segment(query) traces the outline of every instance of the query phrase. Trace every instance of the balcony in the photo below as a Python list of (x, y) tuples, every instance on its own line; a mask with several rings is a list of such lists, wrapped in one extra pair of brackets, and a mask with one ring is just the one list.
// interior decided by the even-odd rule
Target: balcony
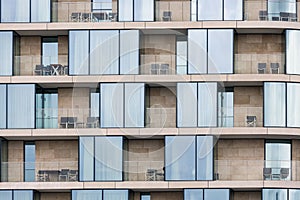
[(253, 160), (215, 160), (215, 179), (222, 181), (257, 181), (264, 180), (273, 181), (286, 180), (299, 181), (300, 175), (299, 171), (300, 163), (299, 161), (275, 161)]
[(191, 2), (189, 1), (155, 1), (155, 21), (190, 21), (191, 19)]
[(169, 128), (176, 127), (176, 108), (167, 108), (159, 107), (157, 108), (153, 107), (151, 108), (147, 108), (146, 111), (146, 127), (149, 128)]
[(127, 181), (164, 181), (164, 162), (162, 161), (125, 161), (124, 164), (124, 180)]
[(1, 167), (2, 171), (1, 176), (1, 182), (24, 182), (22, 181), (29, 182), (56, 182), (60, 181), (63, 182), (78, 181), (78, 162), (2, 162)]

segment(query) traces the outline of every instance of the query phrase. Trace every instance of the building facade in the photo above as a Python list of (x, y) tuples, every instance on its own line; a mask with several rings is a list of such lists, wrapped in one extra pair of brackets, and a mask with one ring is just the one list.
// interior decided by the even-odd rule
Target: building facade
[(0, 199), (7, 200), (233, 200), (300, 200), (300, 86), (300, 7), (295, 0), (107, 0), (0, 0), (0, 7)]

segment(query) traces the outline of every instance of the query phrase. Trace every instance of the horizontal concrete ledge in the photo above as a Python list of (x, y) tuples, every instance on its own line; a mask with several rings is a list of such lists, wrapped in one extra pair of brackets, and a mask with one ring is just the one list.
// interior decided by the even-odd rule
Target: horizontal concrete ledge
[(181, 191), (186, 188), (219, 188), (242, 189), (251, 189), (274, 188), (291, 188), (300, 189), (300, 181), (173, 181), (135, 181), (126, 181), (124, 182), (4, 182), (0, 183), (1, 189), (31, 189), (40, 191), (47, 190), (55, 190), (68, 191), (72, 189), (129, 189), (140, 190), (159, 191), (163, 190), (170, 191)]
[(0, 83), (34, 83), (41, 84), (45, 83), (50, 84), (59, 84), (61, 88), (65, 85), (69, 87), (70, 83), (74, 87), (79, 86), (104, 82), (134, 82), (157, 83), (165, 83), (188, 82), (222, 82), (227, 83), (245, 84), (262, 85), (263, 82), (270, 81), (293, 82), (300, 82), (300, 75), (273, 74), (218, 74), (220, 75), (214, 74), (207, 75), (206, 73), (202, 75), (114, 75), (92, 76), (0, 76)]
[(50, 140), (59, 139), (57, 140), (72, 139), (76, 139), (80, 136), (93, 136), (102, 135), (113, 136), (118, 135), (125, 136), (131, 138), (139, 138), (143, 139), (152, 138), (162, 138), (167, 135), (214, 135), (220, 138), (279, 138), (300, 139), (300, 128), (275, 128), (253, 127), (236, 127), (232, 128), (114, 128), (110, 129), (94, 128), (81, 128), (75, 129), (71, 128), (67, 129), (61, 128), (63, 129), (0, 129), (0, 137), (3, 137), (9, 140), (43, 140), (45, 139)]

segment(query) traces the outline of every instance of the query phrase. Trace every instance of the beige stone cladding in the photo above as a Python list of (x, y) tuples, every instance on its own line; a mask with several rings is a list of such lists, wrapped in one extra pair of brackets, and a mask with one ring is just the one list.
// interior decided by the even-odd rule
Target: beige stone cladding
[(241, 127), (252, 126), (247, 123), (247, 116), (256, 116), (256, 122), (254, 126), (258, 127), (262, 127), (263, 123), (263, 88), (261, 87), (235, 87), (234, 90), (234, 126), (237, 127)]
[[(169, 64), (169, 68), (166, 73), (167, 74), (175, 74), (176, 70), (175, 62), (176, 60), (175, 54), (176, 50), (176, 35), (174, 34), (168, 34), (164, 35), (160, 34), (143, 34), (141, 37), (141, 53), (140, 57), (141, 61), (141, 74), (162, 74), (161, 69), (161, 64)], [(151, 64), (158, 64), (159, 66), (157, 73), (154, 73), (153, 69), (151, 72)]]
[(264, 73), (276, 73), (271, 71), (271, 63), (279, 63), (278, 73), (284, 73), (285, 69), (285, 40), (284, 35), (280, 34), (237, 34), (235, 38), (235, 73), (242, 74), (258, 74), (258, 63), (266, 63), (266, 69)]
[(263, 0), (245, 0), (244, 5), (244, 9), (245, 11), (244, 16), (245, 20), (258, 21), (259, 19), (259, 11), (262, 10), (266, 11), (267, 9), (267, 1)]
[(147, 105), (146, 118), (146, 127), (155, 128), (166, 127), (164, 128), (176, 127), (176, 87), (150, 87), (149, 90), (150, 97), (149, 98), (149, 105)]
[[(169, 21), (190, 21), (190, 14), (191, 2), (188, 0), (178, 0), (174, 1), (170, 0), (162, 0), (158, 1), (155, 1), (155, 20), (158, 21), (164, 21), (163, 16), (165, 11), (166, 12), (171, 12), (171, 17)], [(164, 19), (167, 20), (168, 22), (168, 19)]]
[(18, 71), (20, 75), (32, 75), (36, 65), (41, 64), (41, 37), (37, 36), (31, 36), (29, 37), (21, 37), (20, 40), (20, 56), (15, 58), (15, 63), (19, 62), (20, 69), (14, 69)]
[(261, 200), (261, 192), (246, 192), (242, 191), (244, 192), (239, 192), (235, 191), (234, 194), (234, 200)]
[[(128, 149), (125, 158), (125, 162), (124, 166), (125, 172), (125, 180), (134, 181), (143, 181), (148, 180), (147, 173), (146, 173), (148, 169), (155, 169), (158, 173), (163, 173), (164, 159), (164, 139), (134, 139), (132, 140), (128, 140)], [(160, 177), (157, 177), (153, 179), (151, 178), (152, 181), (156, 180), (156, 178), (162, 181), (164, 176)]]
[(40, 200), (71, 200), (71, 194), (69, 193), (47, 193), (43, 192), (41, 193), (40, 194)]
[(23, 141), (8, 141), (8, 151), (7, 176), (7, 181), (12, 182), (24, 181), (23, 180), (23, 173), (24, 149), (24, 145)]
[(68, 63), (68, 36), (58, 36), (58, 63), (62, 65), (67, 65)]
[(292, 140), (292, 167), (291, 165), (292, 169), (292, 180), (296, 180), (299, 181), (300, 179), (300, 171), (299, 173), (297, 169), (300, 169), (300, 140)]
[(215, 166), (217, 172), (218, 172), (220, 181), (221, 180), (263, 180), (264, 155), (264, 139), (220, 139), (217, 144), (217, 148)]

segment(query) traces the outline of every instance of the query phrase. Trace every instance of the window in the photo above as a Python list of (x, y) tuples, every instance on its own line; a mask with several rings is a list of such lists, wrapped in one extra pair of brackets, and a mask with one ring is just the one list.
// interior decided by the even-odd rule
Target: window
[(133, 0), (119, 0), (118, 13), (119, 17), (119, 21), (133, 21)]
[(123, 162), (122, 164), (123, 158), (123, 137), (80, 137), (80, 156), (79, 154), (80, 160), (80, 181), (122, 181)]
[(300, 45), (299, 47), (300, 41), (300, 31), (294, 30), (286, 30), (286, 66), (287, 74), (300, 74), (300, 68), (298, 67), (300, 63), (300, 57), (298, 56), (300, 53)]
[(1, 62), (0, 75), (12, 75), (13, 65), (13, 32), (7, 31), (1, 31), (0, 34), (0, 47), (1, 45), (0, 52), (0, 58)]
[(7, 200), (32, 200), (34, 199), (33, 195), (33, 191), (31, 190), (0, 190), (0, 199)]
[(43, 65), (58, 64), (58, 38), (56, 37), (52, 37), (54, 38), (43, 38), (42, 41), (42, 63)]
[(296, 83), (287, 83), (287, 127), (300, 127), (300, 119), (299, 115), (300, 111), (300, 84)]
[(6, 128), (7, 119), (6, 118), (6, 108), (7, 104), (6, 100), (7, 94), (6, 95), (7, 88), (5, 84), (0, 84), (0, 120), (1, 118), (0, 123), (0, 129)]
[(217, 83), (178, 83), (177, 86), (177, 127), (217, 127)]
[(177, 74), (187, 74), (187, 37), (183, 36), (177, 36), (176, 45), (176, 68)]
[(51, 0), (30, 0), (31, 2), (31, 22), (50, 22), (50, 18), (51, 4)]
[(24, 154), (24, 174), (24, 178), (25, 182), (34, 182), (35, 180), (35, 143), (33, 142), (25, 142), (24, 149), (25, 153)]
[[(271, 174), (272, 172), (271, 179), (274, 180), (279, 180), (281, 179), (290, 180), (291, 168), (291, 142), (288, 140), (266, 140), (265, 147), (265, 168), (271, 168)], [(282, 169), (284, 168), (288, 169), (288, 173), (289, 174), (285, 173), (287, 175), (282, 175), (282, 173), (281, 169)]]
[(267, 5), (269, 17), (269, 19), (276, 21), (279, 21), (281, 13), (283, 12), (288, 13), (296, 13), (296, 0), (268, 0), (268, 5)]
[(127, 190), (72, 190), (72, 200), (113, 200), (129, 200), (129, 191)]
[(92, 0), (93, 4), (92, 2), (93, 7), (93, 11), (99, 11), (101, 12), (106, 11), (111, 12), (112, 10), (112, 0)]
[(300, 190), (293, 189), (289, 189), (289, 200), (298, 200), (300, 196)]
[(263, 196), (262, 200), (287, 200), (287, 189), (263, 189), (262, 192), (262, 196)]
[(167, 136), (165, 138), (165, 154), (166, 158), (165, 174), (166, 180), (212, 180), (213, 170), (213, 136)]
[(141, 196), (140, 200), (151, 200), (151, 198), (150, 194), (141, 194)]
[(144, 127), (144, 113), (145, 107), (144, 103), (145, 91), (145, 85), (142, 83), (105, 83), (100, 85), (100, 93), (101, 127)]
[(215, 199), (222, 200), (229, 200), (230, 198), (230, 190), (228, 189), (184, 189), (184, 200), (217, 200)]
[(154, 0), (142, 0), (144, 1), (138, 0), (120, 0), (119, 3), (119, 21), (154, 21)]
[(218, 93), (218, 127), (233, 127), (234, 123), (234, 112), (233, 105), (234, 105), (233, 101), (234, 97), (233, 88), (225, 88), (225, 91), (219, 92)]

